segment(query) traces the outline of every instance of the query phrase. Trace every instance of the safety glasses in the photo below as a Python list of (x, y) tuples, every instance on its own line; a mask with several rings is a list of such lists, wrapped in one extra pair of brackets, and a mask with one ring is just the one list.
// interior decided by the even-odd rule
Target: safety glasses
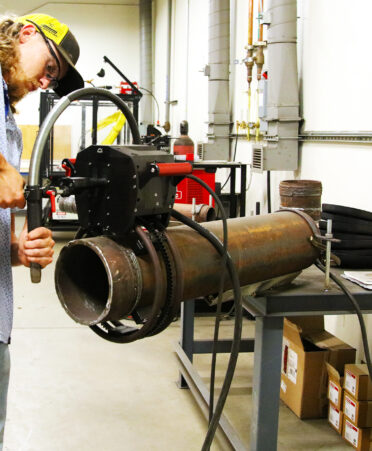
[(58, 71), (57, 76), (54, 76), (49, 73), (47, 68), (45, 75), (46, 77), (49, 81), (49, 88), (54, 89), (58, 88), (58, 80), (60, 73), (61, 69), (60, 67), (60, 63), (56, 54), (48, 39), (43, 32), (39, 26), (34, 22), (30, 20), (27, 20), (34, 25), (43, 38), (48, 48), (49, 52), (56, 62), (57, 68), (58, 66)]

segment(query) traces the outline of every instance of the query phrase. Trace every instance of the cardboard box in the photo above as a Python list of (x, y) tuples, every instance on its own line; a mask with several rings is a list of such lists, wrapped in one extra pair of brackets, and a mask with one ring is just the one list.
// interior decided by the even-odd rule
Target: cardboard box
[(329, 404), (328, 415), (328, 421), (331, 426), (341, 435), (342, 435), (343, 420), (343, 412), (337, 407), (330, 402)]
[(343, 399), (343, 378), (337, 370), (330, 364), (326, 361), (326, 365), (328, 376), (328, 385), (327, 396), (330, 402), (339, 409), (343, 408), (342, 407)]
[(343, 406), (343, 410), (346, 417), (353, 422), (355, 426), (362, 428), (372, 427), (372, 401), (359, 401), (354, 398), (349, 394), (345, 391)]
[(368, 369), (366, 364), (346, 364), (345, 368), (344, 389), (350, 394), (357, 400), (372, 400), (372, 382), (369, 377)]
[(285, 318), (283, 332), (282, 368), (280, 398), (299, 418), (319, 418), (327, 416), (327, 373), (325, 362), (329, 361), (338, 371), (342, 371), (345, 363), (354, 362), (356, 350), (324, 330), (324, 320), (322, 316), (313, 317), (296, 317), (289, 319)]
[(356, 449), (359, 451), (369, 451), (370, 447), (371, 433), (371, 428), (360, 428), (356, 427), (353, 423), (344, 416), (343, 430), (342, 437)]

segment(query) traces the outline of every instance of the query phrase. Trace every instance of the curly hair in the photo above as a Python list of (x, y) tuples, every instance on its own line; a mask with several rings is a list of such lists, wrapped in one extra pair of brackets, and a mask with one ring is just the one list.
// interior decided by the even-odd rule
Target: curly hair
[[(15, 18), (8, 17), (6, 18), (0, 18), (0, 61), (3, 77), (8, 80), (13, 80), (17, 78), (23, 78), (19, 66), (19, 53), (18, 46), (20, 31), (23, 27), (22, 23), (15, 22)], [(22, 91), (21, 93), (18, 87), (13, 87), (11, 83), (8, 86), (11, 110), (15, 113), (15, 104), (26, 94)]]

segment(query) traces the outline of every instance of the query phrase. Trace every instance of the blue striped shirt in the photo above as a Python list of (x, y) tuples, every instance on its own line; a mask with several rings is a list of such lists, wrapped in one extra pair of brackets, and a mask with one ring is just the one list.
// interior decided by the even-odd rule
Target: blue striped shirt
[[(11, 231), (11, 209), (0, 209), (0, 342), (8, 343), (10, 338), (13, 319), (13, 288), (10, 247)], [(7, 161), (19, 171), (22, 148), (22, 135), (16, 124), (12, 113), (8, 107), (6, 115), (6, 100), (4, 94), (4, 89), (0, 89), (0, 151)], [(0, 76), (2, 79), (1, 69), (0, 67)]]

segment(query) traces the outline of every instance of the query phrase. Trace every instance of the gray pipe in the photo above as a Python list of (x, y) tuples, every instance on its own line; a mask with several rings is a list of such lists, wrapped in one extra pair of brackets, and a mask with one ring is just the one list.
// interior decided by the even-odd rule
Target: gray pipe
[(133, 144), (140, 144), (140, 136), (137, 125), (133, 115), (123, 100), (113, 93), (107, 90), (93, 87), (83, 88), (72, 92), (66, 96), (61, 98), (49, 113), (41, 126), (34, 144), (31, 157), (29, 175), (29, 186), (39, 185), (41, 159), (42, 159), (44, 148), (50, 132), (55, 122), (68, 106), (74, 101), (86, 96), (92, 95), (99, 96), (103, 98), (107, 98), (113, 102), (124, 114), (131, 131), (133, 140)]
[(42, 124), (33, 147), (30, 164), (29, 175), (29, 186), (39, 185), (40, 170), (41, 160), (43, 155), (43, 151), (47, 141), (50, 132), (56, 121), (63, 112), (71, 103), (70, 99), (66, 96), (60, 99), (60, 100), (50, 112), (47, 117)]
[(229, 137), (231, 125), (231, 120), (229, 98), (229, 74), (230, 52), (230, 4), (229, 0), (210, 0), (209, 13), (209, 51), (207, 71), (209, 77), (208, 90), (208, 143), (204, 147), (204, 159), (211, 160), (228, 160), (230, 156), (230, 152)]
[[(140, 86), (151, 92), (153, 88), (152, 83), (153, 79), (152, 66), (152, 0), (140, 0), (140, 6), (139, 10), (140, 20)], [(146, 128), (148, 124), (153, 124), (153, 104), (151, 94), (144, 90), (142, 98), (139, 107), (139, 123), (145, 128), (144, 132), (146, 132)]]
[(267, 145), (267, 153), (273, 155), (278, 154), (277, 166), (272, 169), (289, 170), (296, 170), (298, 165), (298, 145), (299, 103), (297, 57), (297, 0), (268, 0), (264, 20), (268, 24), (267, 41), (267, 63), (268, 77), (267, 106), (265, 116), (262, 117), (261, 128), (266, 131), (271, 140)]
[(167, 48), (166, 71), (166, 82), (165, 105), (165, 130), (167, 133), (170, 129), (170, 87), (171, 65), (171, 50), (172, 28), (172, 0), (168, 0), (168, 25), (167, 44)]

